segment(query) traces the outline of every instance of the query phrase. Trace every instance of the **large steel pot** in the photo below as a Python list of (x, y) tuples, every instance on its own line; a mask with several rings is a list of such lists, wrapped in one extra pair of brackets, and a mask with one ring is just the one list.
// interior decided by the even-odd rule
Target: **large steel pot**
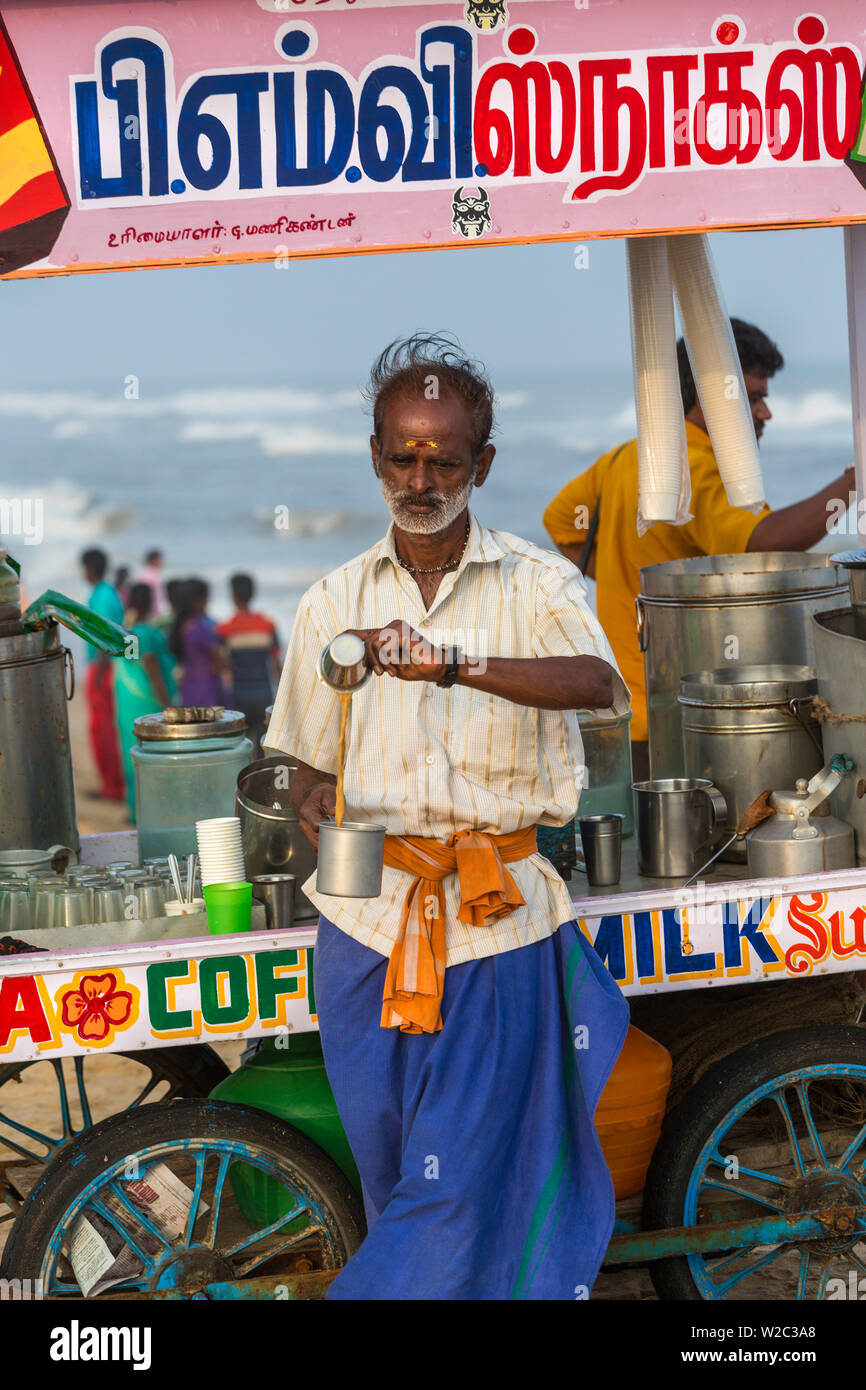
[(0, 850), (43, 850), (62, 845), (77, 854), (80, 848), (75, 801), (67, 705), (74, 691), (74, 673), (71, 652), (60, 644), (56, 624), (44, 630), (0, 638)]
[[(866, 606), (858, 604), (853, 607), (817, 614), (813, 619), (818, 692), (835, 714), (866, 715)], [(834, 815), (851, 824), (854, 829), (858, 864), (866, 864), (866, 723), (853, 720), (833, 724), (828, 720), (823, 726), (824, 755), (827, 761), (838, 754), (845, 754), (854, 761), (854, 769), (830, 795), (830, 806)]]
[[(707, 778), (722, 791), (727, 805), (728, 831), (732, 833), (747, 809), (761, 792), (800, 777), (808, 779), (823, 766), (820, 729), (811, 712), (812, 697), (817, 693), (816, 673), (813, 667), (770, 664), (719, 668), (682, 677), (679, 699), (686, 774), (689, 778)], [(741, 839), (732, 844), (719, 858), (745, 863), (747, 847)]]
[(319, 918), (319, 911), (301, 890), (301, 886), (316, 869), (316, 853), (302, 833), (297, 815), (288, 799), (292, 776), (298, 765), (283, 753), (252, 762), (239, 773), (237, 785), (236, 813), (240, 819), (245, 866), (248, 878), (272, 874), (293, 874), (296, 880), (294, 922)]
[(729, 661), (745, 664), (774, 663), (816, 665), (811, 614), (833, 608), (847, 599), (848, 585), (844, 571), (826, 555), (795, 552), (759, 552), (740, 555), (703, 556), (646, 567), (640, 571), (641, 592), (636, 601), (639, 643), (645, 659), (650, 769), (652, 778), (683, 776), (685, 768), (678, 699), (680, 678), (685, 674), (717, 667)]

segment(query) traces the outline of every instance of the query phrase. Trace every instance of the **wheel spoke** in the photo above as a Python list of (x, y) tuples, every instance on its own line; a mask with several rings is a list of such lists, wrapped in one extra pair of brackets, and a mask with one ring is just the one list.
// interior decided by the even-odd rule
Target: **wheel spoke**
[[(757, 1170), (738, 1163), (738, 1178), (729, 1180), (738, 1182), (741, 1175), (745, 1175), (769, 1184), (785, 1187), (789, 1185), (785, 1179), (771, 1173), (761, 1170)], [(723, 1168), (727, 1167), (728, 1161), (720, 1153), (714, 1152), (708, 1160), (708, 1165), (711, 1163)]]
[(196, 1177), (185, 1229), (184, 1244), (188, 1247), (192, 1241), (193, 1232), (198, 1213), (201, 1197), (208, 1151), (207, 1149), (199, 1151), (195, 1154), (196, 1170)]
[(822, 1167), (828, 1166), (826, 1157), (811, 1111), (808, 1095), (808, 1084), (802, 1080), (797, 1083), (795, 1089), (800, 1101), (801, 1108), (817, 1162)]
[(800, 1174), (805, 1174), (805, 1165), (788, 1105), (784, 1095), (784, 1088), (780, 1088), (771, 1095), (780, 1110), (785, 1125), (795, 1164)]
[[(125, 1108), (129, 1110), (139, 1107), (149, 1094), (154, 1091), (161, 1082), (162, 1078), (152, 1074), (141, 1091), (131, 1103)], [(162, 1098), (167, 1101), (173, 1098), (173, 1093), (169, 1093)]]
[(824, 1301), (828, 1282), (830, 1265), (830, 1260), (828, 1259), (825, 1264), (819, 1279), (818, 1285), (816, 1290), (815, 1301)]
[(703, 1178), (700, 1184), (698, 1195), (706, 1188), (723, 1191), (729, 1194), (735, 1193), (777, 1213), (784, 1211), (782, 1206), (739, 1185), (739, 1180), (735, 1188), (731, 1183), (724, 1183), (717, 1180)]
[[(63, 1141), (51, 1137), (39, 1131), (33, 1129), (15, 1120), (4, 1114), (0, 1114), (0, 1122), (7, 1125), (12, 1129), (33, 1139), (41, 1142), (53, 1149), (59, 1146)], [(3, 1135), (3, 1142), (8, 1143), (10, 1147), (14, 1147), (12, 1142)]]
[(229, 1166), (232, 1160), (232, 1153), (222, 1151), (219, 1155), (219, 1165), (215, 1181), (211, 1209), (205, 1232), (202, 1238), (202, 1244), (213, 1250), (215, 1241), (218, 1224), (224, 1185)]
[(228, 1258), (237, 1254), (284, 1227), (287, 1223), (295, 1220), (306, 1212), (312, 1212), (310, 1203), (300, 1204), (268, 1226), (258, 1230), (248, 1237), (222, 1252), (224, 1256)]
[(287, 1237), (275, 1246), (245, 1262), (241, 1263), (234, 1268), (235, 1277), (245, 1277), (255, 1269), (265, 1263), (299, 1245), (307, 1242), (316, 1235), (324, 1234), (324, 1227), (320, 1225), (314, 1225)]
[[(44, 1164), (47, 1158), (46, 1154), (32, 1151), (5, 1135), (0, 1135), (4, 1145), (23, 1157)], [(51, 1140), (47, 1137), (33, 1131), (33, 1137), (38, 1139), (49, 1147), (49, 1151), (56, 1146), (58, 1141)], [(5, 1116), (0, 1115), (0, 1123), (14, 1124), (7, 1120)], [(16, 1124), (15, 1128), (19, 1129), (24, 1128)]]
[(107, 1185), (112, 1193), (125, 1210), (141, 1228), (154, 1238), (165, 1251), (172, 1248), (171, 1241), (167, 1239), (165, 1235), (147, 1216), (139, 1207), (132, 1203), (124, 1191), (120, 1180), (114, 1178)]
[(718, 1294), (724, 1297), (730, 1288), (744, 1278), (779, 1259), (791, 1249), (790, 1244), (782, 1244), (762, 1256), (717, 1287)]
[(82, 1114), (82, 1122), (84, 1130), (93, 1126), (93, 1121), (86, 1090), (86, 1084), (84, 1076), (84, 1057), (74, 1057), (74, 1063), (79, 1101)]
[(807, 1284), (811, 1257), (811, 1253), (808, 1249), (802, 1250), (798, 1278), (797, 1301), (805, 1301)]
[(63, 1069), (63, 1059), (53, 1059), (52, 1063), (55, 1073), (59, 1092), (63, 1139), (72, 1137), (73, 1133), (66, 1081)]
[(117, 1233), (140, 1261), (147, 1272), (152, 1271), (156, 1263), (154, 1255), (147, 1252), (116, 1213), (99, 1198), (95, 1196), (89, 1203), (89, 1208), (101, 1216)]
[(857, 1152), (863, 1144), (866, 1139), (866, 1123), (858, 1131), (851, 1143), (841, 1156), (836, 1161), (835, 1166), (843, 1171), (847, 1170)]

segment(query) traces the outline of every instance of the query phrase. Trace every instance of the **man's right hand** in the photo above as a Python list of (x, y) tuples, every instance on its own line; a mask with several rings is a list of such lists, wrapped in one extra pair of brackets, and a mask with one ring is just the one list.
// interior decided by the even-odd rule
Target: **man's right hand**
[(336, 806), (336, 790), (333, 782), (324, 782), (316, 785), (311, 789), (299, 810), (299, 820), (301, 831), (314, 848), (318, 849), (318, 824), (334, 815)]

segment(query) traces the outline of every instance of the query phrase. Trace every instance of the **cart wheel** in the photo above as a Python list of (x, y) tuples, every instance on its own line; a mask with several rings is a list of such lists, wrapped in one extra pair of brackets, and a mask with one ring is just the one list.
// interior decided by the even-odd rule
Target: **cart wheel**
[(304, 1272), (339, 1269), (358, 1248), (364, 1231), (361, 1203), (337, 1165), (308, 1138), (283, 1121), (252, 1108), (218, 1101), (181, 1100), (116, 1115), (92, 1127), (55, 1156), (19, 1211), (0, 1265), (3, 1278), (41, 1281), (41, 1295), (80, 1297), (83, 1289), (97, 1294), (110, 1283), (112, 1291), (174, 1291), (177, 1296), (207, 1298), (207, 1285), (238, 1282), (251, 1275), (274, 1280)]
[[(829, 1025), (790, 1030), (753, 1042), (710, 1068), (667, 1121), (646, 1181), (642, 1225), (651, 1230), (835, 1207), (866, 1205), (866, 1030), (853, 1026)], [(774, 1245), (763, 1244), (728, 1252), (671, 1257), (650, 1263), (650, 1273), (659, 1298), (684, 1300), (817, 1299), (849, 1297), (852, 1276), (856, 1293), (860, 1277), (866, 1274), (866, 1236), (856, 1234)]]
[(9, 1213), (3, 1213), (0, 1191), (0, 1244), (5, 1223), (13, 1218), (15, 1208), (39, 1176), (45, 1163), (64, 1144), (107, 1116), (148, 1102), (172, 1100), (176, 1097), (207, 1097), (213, 1088), (229, 1074), (229, 1068), (209, 1045), (191, 1045), (134, 1052), (59, 1059), (45, 1059), (0, 1065), (0, 1178), (9, 1195)]

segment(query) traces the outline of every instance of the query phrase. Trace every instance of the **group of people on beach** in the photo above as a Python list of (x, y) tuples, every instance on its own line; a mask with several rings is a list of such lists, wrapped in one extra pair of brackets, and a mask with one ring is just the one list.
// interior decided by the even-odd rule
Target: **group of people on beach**
[(157, 550), (146, 552), (143, 568), (133, 576), (127, 567), (117, 569), (110, 581), (108, 555), (96, 547), (81, 554), (81, 566), (90, 588), (88, 607), (125, 628), (136, 640), (130, 654), (111, 658), (88, 646), (86, 694), (90, 743), (99, 778), (94, 795), (107, 800), (127, 800), (131, 819), (135, 824), (135, 791), (131, 750), (135, 743), (134, 720), (170, 706), (227, 706), (241, 711), (246, 717), (248, 734), (258, 751), (264, 731), (265, 711), (271, 702), (280, 671), (281, 647), (274, 622), (251, 607), (256, 585), (248, 574), (233, 574), (228, 582), (235, 611), (221, 624), (208, 615), (210, 592), (207, 583), (198, 577), (164, 579), (163, 554)]

